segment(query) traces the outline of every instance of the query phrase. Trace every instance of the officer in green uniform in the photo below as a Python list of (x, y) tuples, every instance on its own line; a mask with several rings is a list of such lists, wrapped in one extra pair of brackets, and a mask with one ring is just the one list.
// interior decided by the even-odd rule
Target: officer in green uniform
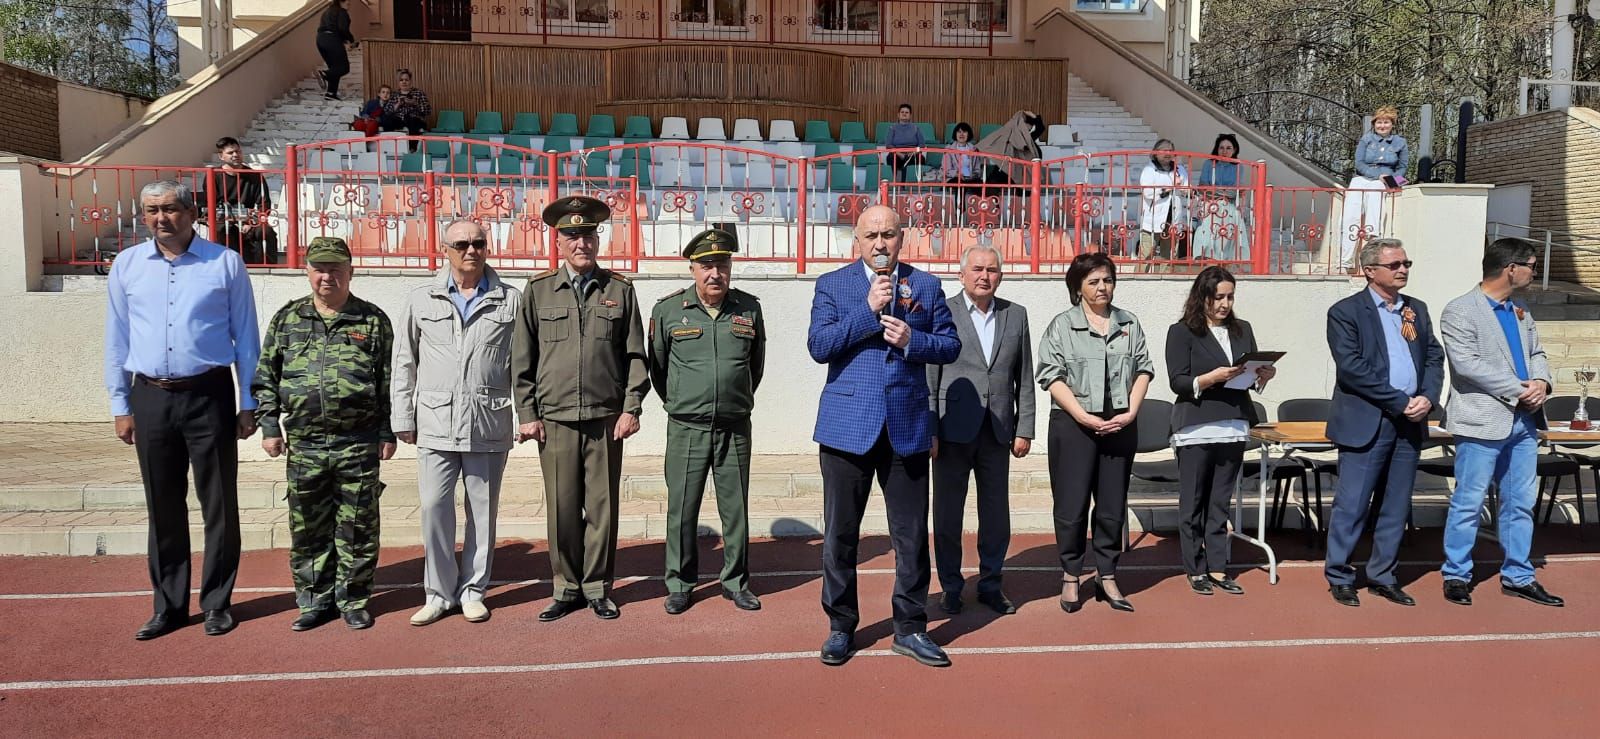
[(644, 333), (635, 291), (628, 278), (597, 265), (598, 225), (611, 215), (607, 205), (591, 197), (567, 196), (545, 208), (542, 219), (558, 233), (557, 244), (565, 260), (564, 266), (532, 276), (525, 287), (513, 337), (511, 368), (519, 422), (518, 439), (538, 441), (545, 492), (548, 538), (554, 583), (553, 602), (539, 614), (540, 621), (553, 621), (588, 605), (600, 619), (616, 619), (620, 611), (607, 594), (614, 577), (623, 440), (637, 432), (643, 400), (649, 388)]
[(683, 249), (696, 285), (665, 296), (654, 306), (650, 321), (650, 378), (668, 413), (665, 477), (669, 489), (665, 579), (669, 594), (664, 605), (668, 614), (681, 614), (691, 605), (691, 592), (698, 582), (697, 522), (708, 473), (714, 481), (724, 543), (724, 561), (720, 576), (723, 597), (745, 610), (759, 610), (760, 600), (748, 590), (748, 532), (747, 505), (751, 447), (751, 414), (755, 392), (763, 376), (766, 335), (760, 305), (754, 295), (730, 287), (732, 255), (739, 250), (735, 233), (712, 228), (697, 235)]
[(257, 413), (265, 451), (274, 458), (288, 452), (288, 501), (291, 539), (290, 564), (300, 614), (291, 627), (296, 631), (310, 630), (340, 616), (351, 629), (369, 628), (374, 620), (367, 610), (379, 554), (379, 462), (393, 456), (396, 441), (390, 427), (389, 372), (394, 339), (390, 319), (376, 306), (350, 294), (351, 254), (342, 238), (317, 237), (305, 253), (312, 295), (288, 302), (268, 324), (252, 392), (259, 405)]

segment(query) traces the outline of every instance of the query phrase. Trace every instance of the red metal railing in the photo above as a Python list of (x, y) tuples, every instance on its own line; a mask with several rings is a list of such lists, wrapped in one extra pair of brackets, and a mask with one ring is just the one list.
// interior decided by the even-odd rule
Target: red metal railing
[(1006, 33), (1006, 21), (992, 0), (747, 0), (610, 0), (436, 0), (426, 0), (424, 38), (442, 38), (468, 31), (472, 33), (549, 37), (576, 37), (647, 40), (725, 40), (807, 45), (878, 47), (881, 54), (890, 48), (965, 48), (993, 50), (994, 35)]
[[(677, 262), (683, 244), (699, 230), (722, 223), (739, 233), (745, 268), (805, 273), (813, 266), (853, 260), (852, 225), (868, 205), (883, 203), (900, 213), (904, 227), (903, 260), (931, 270), (953, 272), (965, 248), (979, 244), (997, 247), (1014, 273), (1061, 273), (1076, 255), (1095, 250), (1115, 255), (1131, 271), (1192, 271), (1207, 263), (1255, 274), (1332, 273), (1365, 238), (1392, 233), (1394, 194), (1308, 188), (1276, 188), (1266, 184), (1264, 164), (1176, 152), (1176, 180), (1151, 181), (1149, 151), (1086, 154), (1045, 161), (1027, 161), (947, 149), (851, 149), (849, 145), (776, 142), (657, 141), (572, 149), (582, 138), (481, 136), (350, 137), (286, 149), (283, 169), (257, 170), (266, 198), (242, 208), (225, 207), (241, 193), (227, 188), (238, 177), (218, 169), (51, 165), (56, 197), (47, 203), (48, 264), (102, 267), (122, 249), (149, 238), (139, 216), (138, 188), (156, 179), (180, 179), (201, 193), (202, 231), (247, 252), (252, 228), (270, 230), (282, 245), (277, 263), (297, 267), (303, 246), (318, 235), (344, 237), (364, 267), (437, 269), (440, 235), (452, 220), (470, 220), (485, 227), (502, 269), (544, 269), (560, 259), (540, 212), (558, 197), (581, 192), (606, 200), (613, 213), (602, 232), (601, 259), (617, 269), (640, 270), (649, 262)], [(266, 266), (268, 258), (252, 255), (251, 266)]]

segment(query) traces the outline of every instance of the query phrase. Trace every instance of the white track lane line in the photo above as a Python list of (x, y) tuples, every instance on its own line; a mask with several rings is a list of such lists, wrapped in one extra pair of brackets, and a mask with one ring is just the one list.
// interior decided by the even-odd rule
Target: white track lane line
[[(0, 594), (0, 601), (58, 600), (135, 597), (150, 596), (151, 590), (132, 591), (81, 592), (71, 593), (18, 593)], [(1600, 562), (1600, 554), (1587, 555), (1557, 555), (1535, 561), (1546, 565)], [(750, 572), (752, 578), (821, 577), (822, 570), (786, 570), (782, 571)], [(235, 587), (234, 593), (276, 594), (294, 592), (294, 588), (287, 586), (265, 586), (261, 587)], [(1148, 564), (1144, 565), (1119, 565), (1119, 571), (1179, 571), (1182, 565)], [(1058, 566), (1010, 566), (1004, 568), (1007, 573), (1060, 573)], [(490, 580), (490, 587), (538, 585), (551, 582), (541, 579)], [(1323, 569), (1323, 563), (1318, 561), (1279, 562), (1279, 569)], [(373, 592), (422, 588), (422, 583), (375, 584)], [(891, 568), (865, 568), (857, 571), (860, 576), (892, 576), (896, 572)], [(619, 576), (614, 582), (621, 583), (664, 580), (663, 576)], [(1437, 568), (1443, 563), (1439, 561), (1400, 561), (1397, 566)], [(1261, 564), (1230, 565), (1232, 570), (1247, 571), (1263, 569)], [(700, 581), (715, 581), (718, 576), (714, 574), (700, 575)], [(1483, 560), (1475, 562), (1480, 565), (1498, 565), (1501, 560)], [(963, 573), (977, 573), (977, 567), (963, 567)], [(1355, 561), (1352, 566), (1364, 565), (1365, 561)], [(192, 589), (190, 594), (198, 594), (198, 589)]]
[[(0, 693), (70, 689), (103, 689), (407, 677), (448, 677), (522, 674), (681, 665), (727, 664), (816, 660), (816, 651), (793, 651), (744, 654), (666, 656), (577, 662), (507, 665), (422, 667), (306, 672), (256, 673), (116, 679), (21, 681), (0, 684)], [(1600, 630), (1557, 632), (1507, 633), (1259, 640), (1167, 642), (1137, 642), (1092, 644), (951, 648), (946, 651), (954, 656), (986, 656), (1113, 653), (1122, 652), (1343, 647), (1406, 646), (1473, 643), (1500, 643), (1600, 638)], [(889, 650), (877, 649), (855, 652), (857, 658), (899, 657)]]

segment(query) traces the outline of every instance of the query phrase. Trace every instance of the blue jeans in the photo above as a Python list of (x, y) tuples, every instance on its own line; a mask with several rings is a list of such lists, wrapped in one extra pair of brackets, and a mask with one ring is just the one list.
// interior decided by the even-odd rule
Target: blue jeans
[(1532, 511), (1536, 498), (1537, 430), (1533, 416), (1518, 411), (1510, 435), (1501, 441), (1457, 437), (1454, 467), (1457, 483), (1452, 495), (1444, 536), (1445, 562), (1441, 570), (1444, 578), (1471, 582), (1473, 569), (1472, 554), (1479, 523), (1479, 513), (1491, 481), (1498, 486), (1499, 508), (1496, 518), (1498, 539), (1505, 553), (1501, 571), (1502, 582), (1514, 586), (1526, 585), (1534, 580), (1534, 570), (1529, 560), (1533, 526)]

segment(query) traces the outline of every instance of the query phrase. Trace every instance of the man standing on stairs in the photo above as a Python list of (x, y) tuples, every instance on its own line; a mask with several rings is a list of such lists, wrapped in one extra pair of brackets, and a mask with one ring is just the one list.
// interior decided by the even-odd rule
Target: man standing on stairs
[(359, 44), (350, 31), (351, 20), (346, 7), (348, 0), (332, 0), (328, 8), (321, 17), (316, 37), (316, 46), (328, 69), (320, 73), (326, 85), (324, 99), (341, 100), (338, 94), (340, 79), (350, 71), (347, 49), (354, 49)]

